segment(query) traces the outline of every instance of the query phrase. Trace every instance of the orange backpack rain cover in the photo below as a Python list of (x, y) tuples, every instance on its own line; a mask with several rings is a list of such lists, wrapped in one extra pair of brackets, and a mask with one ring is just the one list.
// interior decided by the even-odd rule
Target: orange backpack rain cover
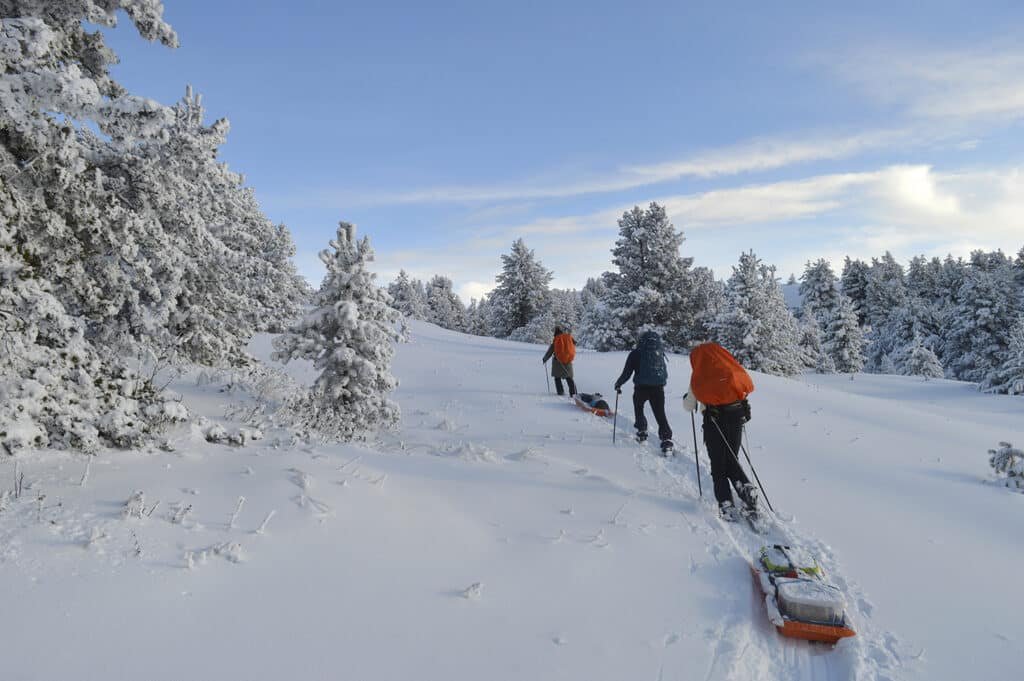
[(564, 365), (571, 363), (575, 357), (575, 345), (571, 335), (567, 333), (562, 333), (555, 337), (553, 342), (554, 350), (554, 354), (558, 362)]
[(694, 348), (689, 356), (692, 368), (691, 390), (698, 401), (706, 405), (720, 405), (729, 404), (745, 399), (755, 388), (749, 375), (734, 357), (723, 347), (715, 343), (705, 343)]

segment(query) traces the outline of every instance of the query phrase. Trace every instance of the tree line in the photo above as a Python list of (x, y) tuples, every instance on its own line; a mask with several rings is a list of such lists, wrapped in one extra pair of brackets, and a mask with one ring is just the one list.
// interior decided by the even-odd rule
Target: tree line
[(555, 324), (573, 330), (580, 345), (602, 351), (629, 349), (643, 331), (656, 330), (671, 350), (683, 352), (708, 339), (722, 344), (750, 369), (788, 377), (803, 371), (854, 373), (861, 371), (955, 379), (977, 383), (984, 391), (1024, 394), (1024, 247), (1013, 258), (1001, 252), (974, 251), (968, 259), (914, 257), (905, 269), (889, 252), (868, 262), (847, 258), (840, 276), (824, 258), (808, 264), (798, 282), (800, 306), (788, 308), (777, 271), (751, 252), (742, 253), (725, 282), (680, 253), (684, 235), (671, 224), (663, 207), (653, 202), (646, 209), (635, 207), (618, 219), (619, 233), (611, 254), (615, 269), (588, 280), (581, 290), (551, 289), (552, 274), (520, 238), (502, 258), (493, 292), (465, 307), (453, 292), (451, 279), (437, 275), (426, 285), (403, 272), (387, 287), (396, 307), (407, 316), (472, 334), (535, 342), (548, 342)]

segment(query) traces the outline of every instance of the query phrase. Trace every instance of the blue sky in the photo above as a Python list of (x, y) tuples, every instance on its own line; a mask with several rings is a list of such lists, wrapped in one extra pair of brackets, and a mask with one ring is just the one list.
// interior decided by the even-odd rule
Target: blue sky
[(752, 249), (787, 276), (809, 259), (876, 256), (888, 249), (904, 260), (917, 253), (965, 255), (975, 247), (1017, 251), (1024, 243), (1024, 48), (1017, 39), (1024, 28), (1024, 2), (831, 3), (527, 1), (389, 2), (168, 0), (165, 15), (182, 40), (177, 51), (146, 43), (125, 25), (107, 37), (122, 60), (114, 75), (133, 92), (172, 104), (190, 83), (203, 95), (211, 119), (228, 116), (233, 128), (221, 156), (253, 186), (267, 215), (290, 226), (297, 242), (299, 270), (318, 283), (317, 251), (332, 237), (339, 218), (354, 222), (374, 240), (379, 274), (386, 282), (402, 267), (417, 277), (446, 273), (466, 299), (490, 289), (502, 255), (520, 235), (555, 274), (555, 285), (576, 287), (608, 268), (618, 215), (633, 205), (661, 201), (686, 237), (682, 252), (726, 277), (741, 251)]

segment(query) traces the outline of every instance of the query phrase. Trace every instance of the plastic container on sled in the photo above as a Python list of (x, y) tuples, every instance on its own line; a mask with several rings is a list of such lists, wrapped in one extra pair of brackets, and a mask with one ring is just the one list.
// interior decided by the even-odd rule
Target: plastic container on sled
[(612, 416), (613, 410), (603, 398), (600, 393), (590, 394), (582, 393), (574, 396), (574, 403), (580, 408), (599, 416)]
[(751, 566), (754, 577), (764, 595), (769, 618), (783, 636), (833, 644), (845, 637), (855, 636), (855, 632), (849, 625), (845, 611), (846, 604), (842, 592), (836, 587), (824, 581), (823, 572), (814, 559), (800, 555), (788, 547), (776, 545), (771, 547), (763, 547)]

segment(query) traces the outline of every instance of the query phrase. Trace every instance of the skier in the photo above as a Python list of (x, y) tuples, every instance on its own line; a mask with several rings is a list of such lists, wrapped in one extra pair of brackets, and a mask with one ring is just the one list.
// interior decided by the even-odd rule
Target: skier
[(629, 353), (623, 371), (615, 383), (616, 393), (621, 393), (621, 386), (633, 375), (634, 388), (633, 399), (635, 418), (636, 437), (639, 442), (646, 442), (648, 423), (644, 413), (644, 404), (649, 401), (658, 425), (658, 433), (663, 454), (669, 455), (674, 447), (672, 440), (672, 431), (665, 412), (665, 403), (664, 388), (667, 382), (667, 369), (664, 351), (660, 336), (655, 331), (648, 331), (642, 334), (636, 348)]
[[(692, 370), (690, 388), (683, 400), (684, 408), (693, 414), (700, 406), (703, 411), (703, 437), (711, 464), (714, 492), (723, 519), (734, 521), (743, 515), (754, 518), (758, 513), (758, 497), (756, 488), (749, 481), (738, 460), (744, 424), (750, 420), (750, 407), (746, 396), (755, 389), (749, 375), (726, 349), (716, 343), (705, 343), (694, 348), (690, 355)], [(730, 484), (743, 504), (743, 509), (738, 509), (733, 499)]]
[(573, 362), (575, 355), (575, 340), (571, 334), (564, 332), (560, 326), (555, 326), (554, 331), (554, 338), (542, 359), (542, 363), (546, 363), (553, 355), (554, 360), (552, 364), (551, 373), (555, 380), (556, 391), (559, 396), (564, 396), (563, 379), (567, 381), (570, 396), (575, 396), (577, 392), (574, 380)]

